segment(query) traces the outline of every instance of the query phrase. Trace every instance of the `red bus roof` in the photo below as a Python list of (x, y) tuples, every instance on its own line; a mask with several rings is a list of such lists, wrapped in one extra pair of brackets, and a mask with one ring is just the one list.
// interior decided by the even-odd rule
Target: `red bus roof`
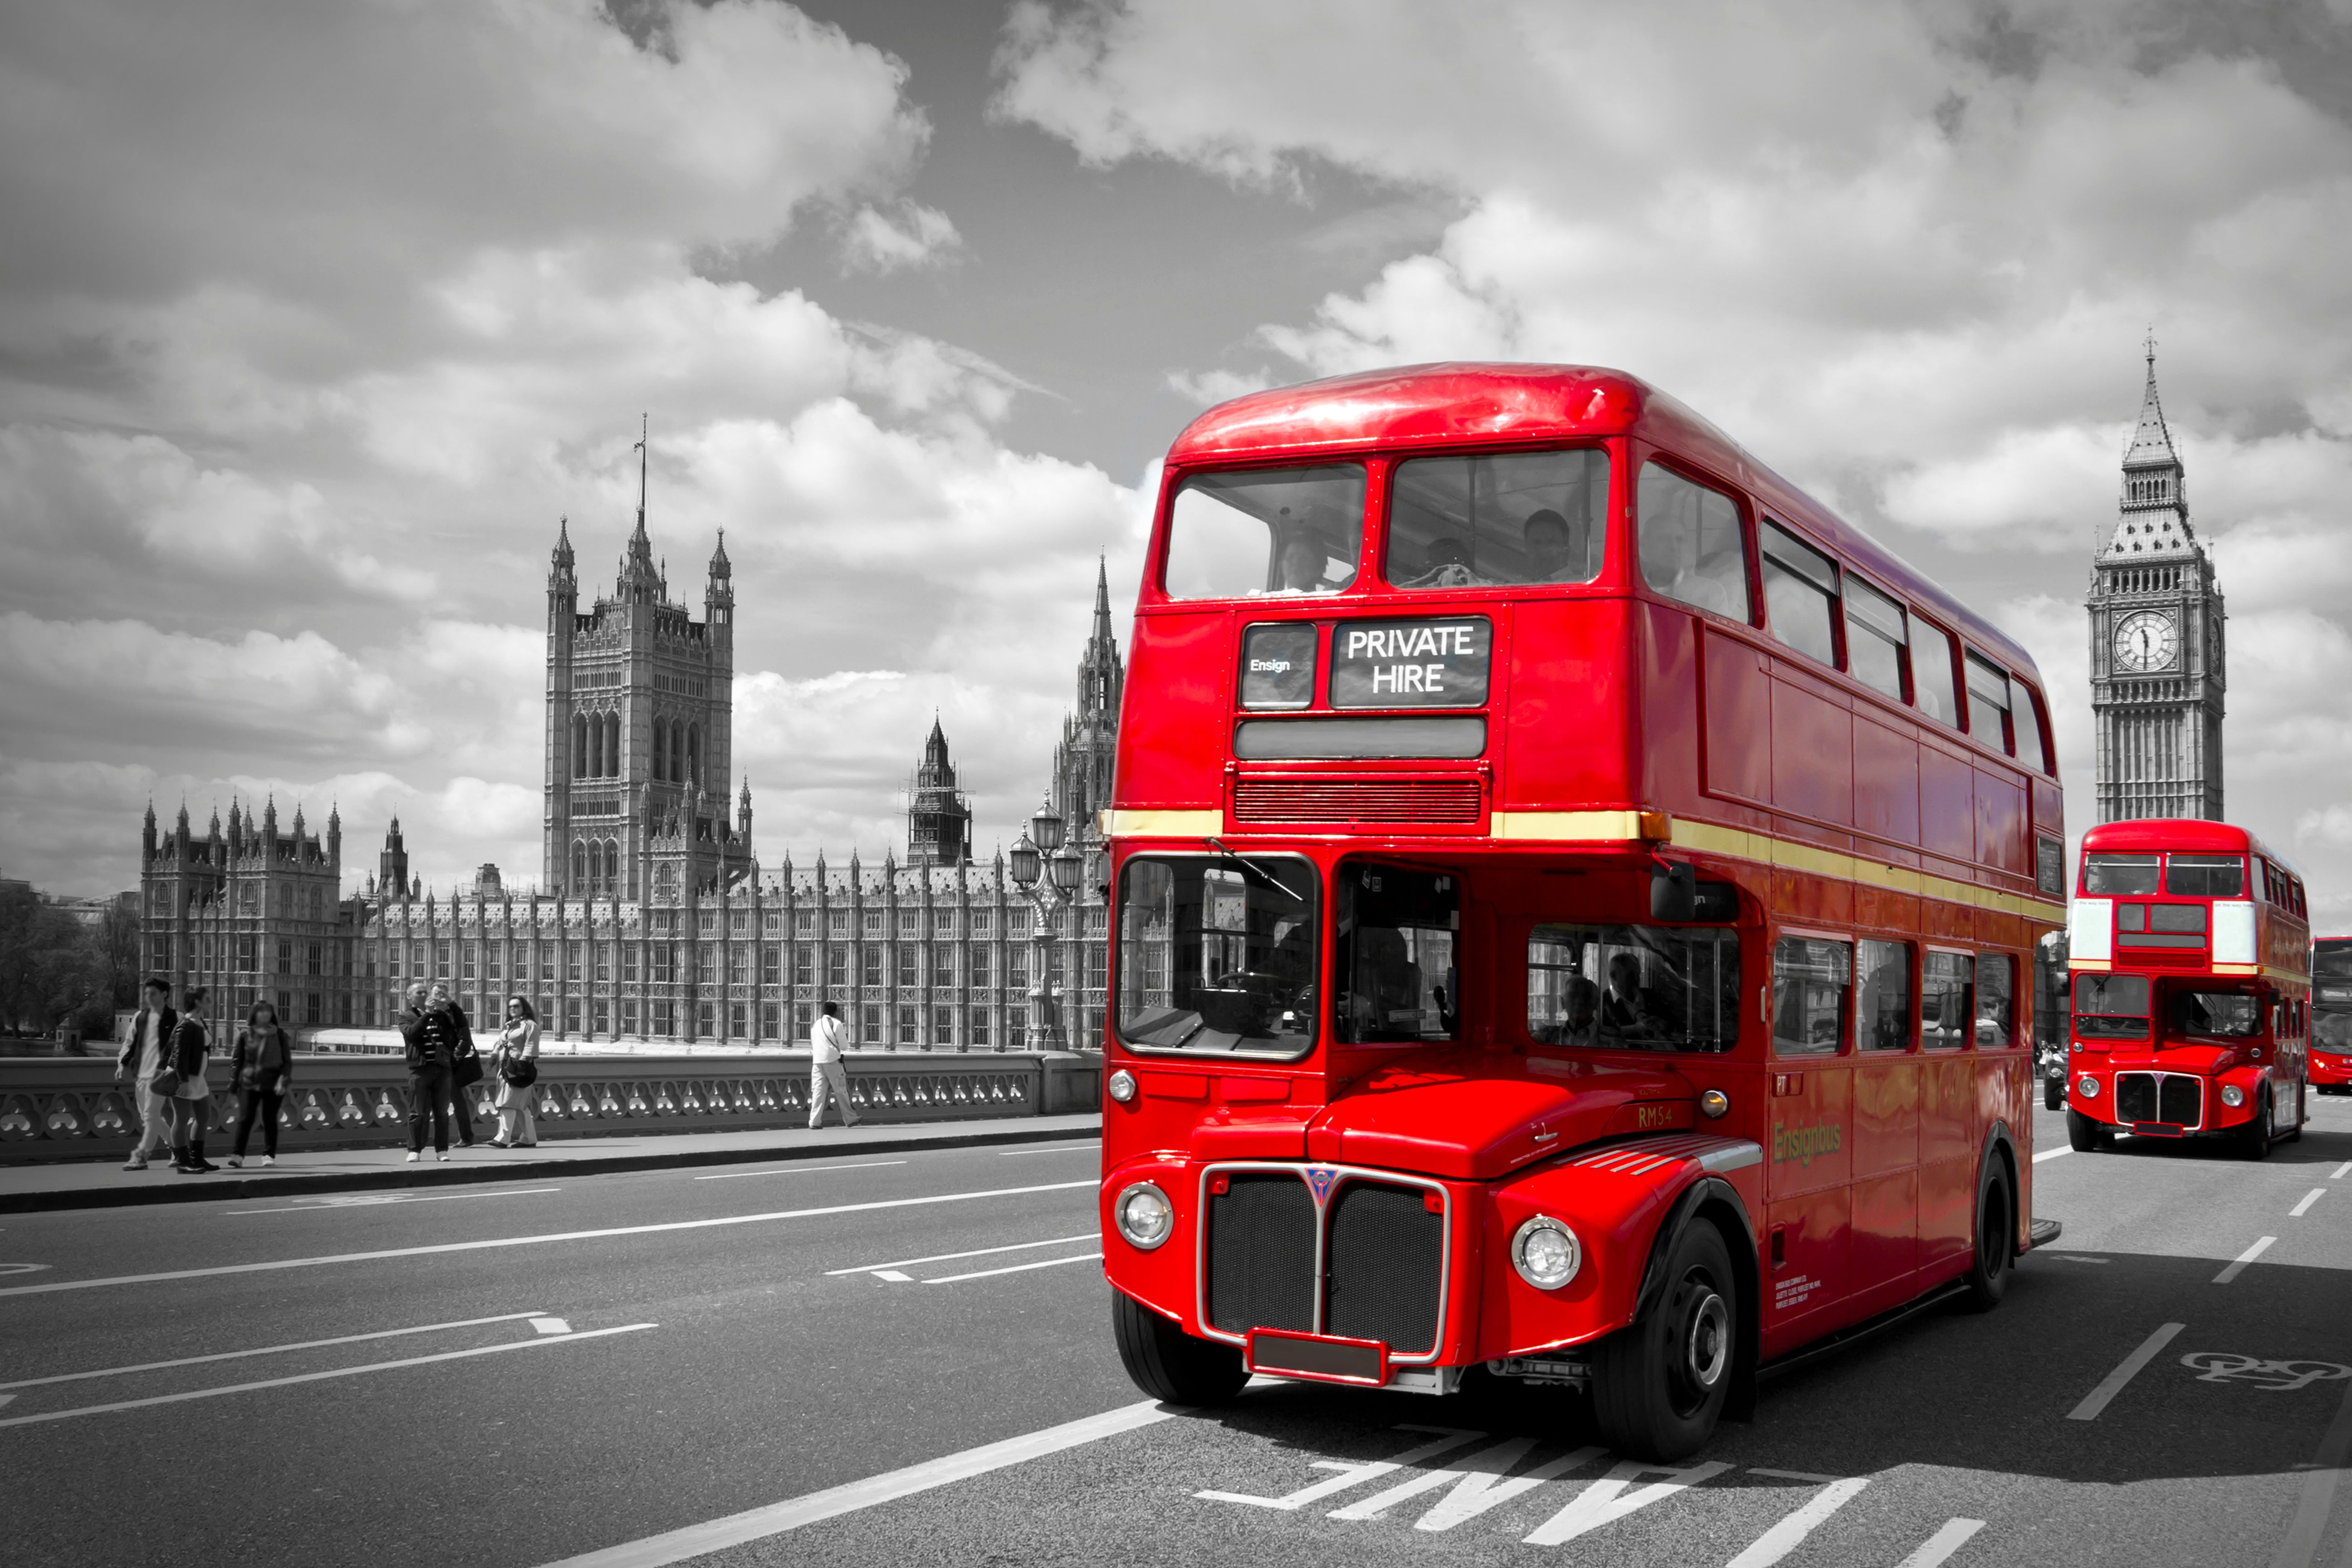
[(2272, 851), (2247, 829), (2227, 823), (2200, 819), (2157, 819), (2130, 820), (2096, 826), (2086, 830), (2081, 842), (2084, 852), (2148, 853), (2173, 850), (2192, 853), (2251, 853), (2264, 856), (2278, 867), (2298, 876), (2290, 863)]
[(1860, 571), (1952, 626), (1969, 642), (2039, 685), (2036, 665), (2025, 649), (1865, 533), (1837, 517), (1682, 403), (1631, 374), (1601, 367), (1458, 361), (1388, 368), (1255, 393), (1213, 406), (1192, 421), (1169, 449), (1171, 468), (1288, 456), (1334, 456), (1382, 448), (1635, 437), (1685, 456), (1738, 484), (1779, 517), (1809, 531)]

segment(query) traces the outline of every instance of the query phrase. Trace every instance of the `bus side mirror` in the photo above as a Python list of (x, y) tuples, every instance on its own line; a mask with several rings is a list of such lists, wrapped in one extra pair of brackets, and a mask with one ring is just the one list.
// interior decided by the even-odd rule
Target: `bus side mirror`
[(1696, 919), (1696, 881), (1694, 868), (1688, 863), (1653, 861), (1650, 894), (1650, 918), (1659, 922), (1685, 923)]

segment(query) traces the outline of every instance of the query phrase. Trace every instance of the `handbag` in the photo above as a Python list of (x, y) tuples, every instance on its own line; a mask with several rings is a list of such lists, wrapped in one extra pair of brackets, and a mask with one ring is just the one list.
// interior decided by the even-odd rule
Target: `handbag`
[(463, 1088), (479, 1081), (483, 1076), (483, 1067), (478, 1052), (469, 1052), (457, 1058), (453, 1065), (452, 1080), (454, 1086)]
[(156, 1072), (149, 1081), (148, 1087), (152, 1094), (158, 1098), (166, 1099), (175, 1097), (183, 1082), (181, 1074), (174, 1068), (164, 1068)]
[(535, 1060), (510, 1058), (502, 1062), (499, 1068), (499, 1075), (504, 1082), (518, 1089), (530, 1087), (534, 1084), (538, 1076), (538, 1068)]

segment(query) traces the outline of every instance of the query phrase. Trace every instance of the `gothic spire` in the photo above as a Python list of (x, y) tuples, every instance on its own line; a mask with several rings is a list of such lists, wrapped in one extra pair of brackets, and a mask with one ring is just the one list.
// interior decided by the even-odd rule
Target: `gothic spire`
[(2158, 560), (2181, 561), (2201, 553), (2190, 520), (2186, 500), (2185, 470), (2162, 411), (2154, 366), (2154, 338), (2146, 340), (2147, 373), (2142, 406), (2134, 436), (2123, 460), (2117, 520), (2098, 559), (2149, 564)]
[(2179, 463), (2162, 410), (2155, 370), (2155, 341), (2151, 333), (2145, 341), (2146, 372), (2143, 403), (2133, 438), (2123, 460), (2126, 468)]

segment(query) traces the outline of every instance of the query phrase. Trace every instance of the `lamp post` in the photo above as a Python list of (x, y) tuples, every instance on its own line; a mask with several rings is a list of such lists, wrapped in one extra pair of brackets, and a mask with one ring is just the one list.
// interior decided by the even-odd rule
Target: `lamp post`
[(1065, 849), (1066, 826), (1047, 799), (1030, 821), (1030, 831), (1016, 841), (1010, 854), (1012, 878), (1030, 901), (1032, 911), (1032, 963), (1030, 1047), (1039, 1049), (1057, 1048), (1063, 1045), (1058, 1009), (1058, 993), (1050, 981), (1051, 958), (1060, 939), (1057, 910), (1078, 882), (1079, 857)]

